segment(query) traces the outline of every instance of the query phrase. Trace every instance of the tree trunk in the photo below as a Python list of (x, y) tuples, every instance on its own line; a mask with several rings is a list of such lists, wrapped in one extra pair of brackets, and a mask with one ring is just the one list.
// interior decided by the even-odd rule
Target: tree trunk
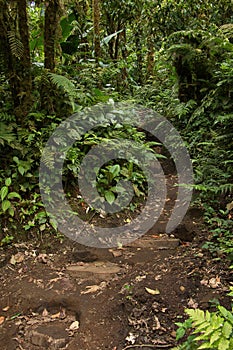
[(9, 79), (9, 83), (13, 101), (15, 108), (18, 104), (18, 100), (17, 96), (18, 92), (16, 87), (15, 70), (14, 58), (11, 52), (8, 38), (8, 34), (11, 30), (10, 24), (11, 22), (9, 14), (9, 9), (7, 5), (6, 0), (0, 0), (0, 57), (2, 70), (7, 78)]
[(27, 0), (17, 0), (17, 4), (19, 29), (20, 39), (23, 46), (23, 54), (20, 60), (20, 65), (18, 65), (19, 70), (18, 73), (20, 77), (20, 99), (19, 114), (27, 115), (32, 105), (32, 98), (31, 93), (32, 89), (31, 68), (30, 48), (29, 45), (29, 31), (27, 13)]
[(31, 92), (32, 88), (31, 75), (31, 65), (29, 43), (29, 33), (27, 17), (27, 4), (26, 0), (21, 0), (13, 1), (10, 3), (4, 0), (0, 0), (0, 37), (1, 59), (4, 72), (9, 82), (13, 103), (14, 112), (18, 120), (18, 124), (22, 124), (30, 109), (32, 104), (32, 99)]
[(93, 17), (94, 35), (94, 46), (95, 58), (97, 62), (98, 62), (101, 55), (100, 38), (100, 5), (99, 0), (92, 0), (93, 12)]
[[(120, 37), (122, 38), (121, 42), (121, 46), (122, 58), (126, 64), (127, 56), (128, 56), (127, 47), (126, 29), (124, 27), (124, 30), (119, 34), (121, 34)], [(126, 67), (123, 67), (122, 72), (122, 79), (124, 83), (125, 87), (128, 87), (128, 83), (127, 81), (128, 75)]]
[(147, 78), (153, 77), (154, 73), (154, 46), (152, 36), (152, 34), (151, 33), (148, 37), (147, 42), (147, 48), (148, 51), (147, 56)]
[(52, 72), (54, 71), (56, 65), (55, 60), (55, 56), (56, 56), (55, 52), (57, 40), (58, 27), (60, 19), (61, 13), (61, 9), (60, 0), (49, 0), (48, 4), (45, 11), (45, 15), (44, 36), (44, 64), (45, 68)]
[(139, 84), (142, 84), (143, 80), (143, 71), (142, 73), (143, 63), (142, 47), (142, 43), (141, 34), (140, 36), (141, 31), (140, 28), (138, 28), (135, 33), (135, 44), (136, 48), (137, 64), (137, 80)]

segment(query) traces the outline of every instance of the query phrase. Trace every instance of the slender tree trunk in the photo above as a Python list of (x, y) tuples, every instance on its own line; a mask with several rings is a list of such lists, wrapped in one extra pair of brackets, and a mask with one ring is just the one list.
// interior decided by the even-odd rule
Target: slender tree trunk
[(6, 0), (0, 0), (0, 57), (2, 70), (7, 78), (9, 79), (9, 83), (13, 101), (14, 106), (17, 107), (18, 103), (18, 97), (17, 99), (18, 90), (16, 86), (16, 74), (15, 69), (14, 58), (11, 52), (8, 38), (8, 34), (11, 30), (10, 24), (11, 22), (9, 14), (9, 9), (7, 5)]
[(143, 79), (142, 74), (143, 63), (142, 46), (140, 31), (140, 28), (138, 28), (135, 33), (135, 40), (136, 52), (137, 60), (138, 78), (137, 80), (139, 84), (142, 84)]
[[(110, 35), (115, 32), (114, 21), (112, 20), (112, 16), (108, 12), (104, 15), (106, 15), (107, 21), (107, 34)], [(115, 40), (113, 39), (109, 41), (108, 46), (109, 50), (108, 50), (110, 58), (113, 60), (114, 58), (114, 46)]]
[(45, 68), (53, 72), (55, 68), (56, 63), (55, 62), (55, 56), (58, 28), (59, 23), (61, 14), (61, 9), (60, 0), (49, 0), (45, 12), (44, 38), (44, 64)]
[[(125, 62), (126, 62), (128, 54), (127, 49), (127, 41), (126, 34), (126, 30), (124, 27), (124, 29), (120, 34), (121, 39), (122, 37), (121, 43), (121, 47), (122, 57)], [(122, 77), (125, 87), (129, 86), (127, 82), (128, 74), (126, 67), (123, 67), (122, 72)]]
[(20, 88), (20, 94), (22, 94), (21, 98), (20, 109), (22, 114), (26, 115), (30, 110), (32, 103), (32, 98), (31, 94), (32, 90), (31, 65), (30, 51), (29, 42), (29, 30), (27, 14), (27, 0), (17, 0), (17, 4), (19, 29), (20, 39), (23, 46), (23, 54), (20, 60), (19, 71), (20, 81), (21, 79)]
[(79, 61), (79, 59), (86, 59), (89, 57), (89, 53), (90, 51), (88, 37), (82, 34), (86, 32), (85, 24), (86, 26), (86, 19), (88, 18), (88, 14), (89, 4), (85, 0), (80, 1), (80, 0), (75, 2), (75, 7), (74, 5), (75, 14), (78, 16), (80, 29), (81, 34), (82, 32), (80, 45), (81, 47), (81, 53), (80, 50), (76, 53), (76, 60)]
[[(13, 1), (10, 3), (5, 0), (0, 0), (0, 42), (2, 66), (7, 79), (9, 80), (9, 84), (12, 96), (14, 112), (18, 120), (19, 124), (22, 124), (30, 109), (33, 102), (31, 92), (32, 88), (31, 75), (31, 65), (29, 43), (29, 32), (27, 16), (27, 0), (21, 0)], [(12, 17), (12, 13), (14, 13), (14, 17)], [(9, 39), (10, 36), (11, 42)]]
[[(122, 33), (118, 33), (116, 37), (115, 43), (115, 47), (114, 58), (116, 61), (118, 58), (119, 47), (120, 41), (120, 34)], [(119, 19), (116, 31), (118, 31), (116, 32), (120, 31), (121, 27), (121, 22)]]
[(101, 58), (100, 36), (100, 0), (92, 0), (93, 13), (93, 17), (94, 35), (94, 46), (95, 58), (98, 63), (100, 56)]
[[(54, 72), (56, 65), (56, 51), (58, 40), (58, 35), (59, 31), (58, 28), (60, 20), (61, 14), (61, 5), (60, 0), (48, 0), (46, 5), (44, 27), (44, 67), (51, 72)], [(45, 71), (45, 73), (42, 77), (40, 89), (41, 108), (48, 113), (54, 113), (56, 108), (55, 107), (56, 103), (54, 97), (52, 85), (48, 81)]]
[(152, 36), (152, 34), (151, 33), (148, 37), (147, 42), (147, 48), (148, 51), (147, 56), (147, 78), (153, 77), (154, 73), (154, 46)]

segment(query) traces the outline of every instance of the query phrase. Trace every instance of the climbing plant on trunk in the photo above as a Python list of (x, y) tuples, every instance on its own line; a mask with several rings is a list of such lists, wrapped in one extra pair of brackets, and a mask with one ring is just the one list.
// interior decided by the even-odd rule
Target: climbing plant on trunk
[(0, 42), (4, 73), (9, 81), (10, 88), (13, 102), (14, 114), (17, 116), (19, 123), (22, 123), (30, 110), (32, 103), (32, 99), (31, 92), (32, 88), (31, 69), (31, 64), (29, 44), (29, 32), (27, 14), (27, 0), (20, 0), (9, 2), (1, 0), (0, 5), (1, 14), (0, 19)]

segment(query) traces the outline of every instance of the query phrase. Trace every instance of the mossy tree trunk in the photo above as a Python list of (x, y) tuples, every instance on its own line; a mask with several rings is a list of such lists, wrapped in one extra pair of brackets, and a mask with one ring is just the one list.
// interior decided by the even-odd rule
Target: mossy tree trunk
[(20, 125), (23, 123), (32, 106), (32, 93), (31, 64), (29, 42), (29, 33), (27, 13), (27, 4), (26, 0), (21, 0), (13, 1), (10, 3), (4, 0), (0, 0), (0, 37), (1, 59), (4, 73), (9, 82), (13, 103), (13, 109)]
[(60, 26), (60, 20), (62, 13), (61, 0), (49, 0), (46, 4), (44, 24), (44, 67), (46, 70), (42, 76), (40, 90), (40, 94), (41, 108), (48, 113), (53, 114), (56, 110), (56, 96), (54, 96), (54, 88), (49, 80), (47, 75), (47, 71), (51, 72), (55, 72), (56, 62), (56, 56), (58, 45), (59, 34)]
[(153, 38), (151, 33), (148, 37), (147, 42), (147, 77), (148, 79), (153, 77), (154, 73), (154, 53), (155, 55), (154, 47)]
[(94, 35), (94, 46), (95, 58), (97, 62), (98, 62), (101, 56), (100, 36), (100, 4), (99, 0), (92, 0), (93, 13), (93, 17)]
[(27, 14), (27, 0), (17, 0), (18, 19), (19, 27), (19, 31), (20, 39), (23, 45), (23, 54), (20, 60), (19, 72), (20, 78), (20, 100), (21, 98), (19, 109), (19, 114), (25, 115), (29, 112), (32, 105), (32, 94), (31, 96), (32, 88), (31, 65), (30, 51), (29, 40), (29, 30)]
[(45, 14), (44, 35), (44, 63), (45, 69), (47, 69), (52, 72), (54, 71), (56, 64), (56, 47), (58, 40), (58, 28), (60, 20), (61, 14), (61, 7), (60, 0), (49, 0), (49, 1), (46, 6)]

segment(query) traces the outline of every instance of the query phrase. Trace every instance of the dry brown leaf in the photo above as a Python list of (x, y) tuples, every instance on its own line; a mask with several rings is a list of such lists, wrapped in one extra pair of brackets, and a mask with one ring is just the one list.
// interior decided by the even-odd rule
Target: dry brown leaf
[(24, 253), (19, 252), (16, 254), (11, 256), (10, 263), (10, 264), (15, 265), (18, 263), (21, 263), (24, 259), (25, 255), (24, 257)]
[(138, 275), (140, 276), (136, 276), (135, 280), (136, 282), (140, 282), (145, 279), (146, 279), (146, 275), (141, 276), (143, 275)]
[(45, 308), (42, 313), (43, 318), (44, 317), (48, 316), (49, 313), (46, 308)]
[(153, 326), (153, 330), (157, 330), (161, 328), (161, 325), (159, 320), (157, 316), (154, 316), (154, 320), (155, 322)]
[(0, 316), (0, 325), (2, 325), (4, 323), (5, 319), (5, 317), (4, 316)]
[(188, 307), (195, 309), (199, 308), (198, 307), (198, 303), (192, 298), (190, 298), (188, 302)]
[(211, 278), (209, 281), (209, 286), (214, 289), (220, 286), (221, 284), (220, 279), (218, 276), (215, 278)]
[(161, 275), (158, 275), (153, 278), (157, 281), (162, 279)]
[(53, 319), (58, 318), (60, 318), (60, 310), (58, 313), (51, 315), (52, 320)]
[(7, 306), (2, 309), (5, 313), (6, 312), (10, 309), (10, 306)]
[(200, 281), (200, 284), (206, 286), (208, 286), (208, 280), (206, 279), (204, 279)]
[(152, 289), (145, 287), (145, 289), (148, 293), (152, 295), (156, 295), (160, 294), (160, 291), (157, 289)]
[(79, 329), (79, 321), (75, 321), (70, 325), (69, 330), (74, 331), (78, 329)]
[(86, 286), (87, 291), (86, 289), (86, 291), (82, 291), (81, 294), (95, 293), (96, 292), (100, 290), (101, 290), (106, 287), (106, 282), (104, 281), (99, 284), (101, 285), (96, 285)]

